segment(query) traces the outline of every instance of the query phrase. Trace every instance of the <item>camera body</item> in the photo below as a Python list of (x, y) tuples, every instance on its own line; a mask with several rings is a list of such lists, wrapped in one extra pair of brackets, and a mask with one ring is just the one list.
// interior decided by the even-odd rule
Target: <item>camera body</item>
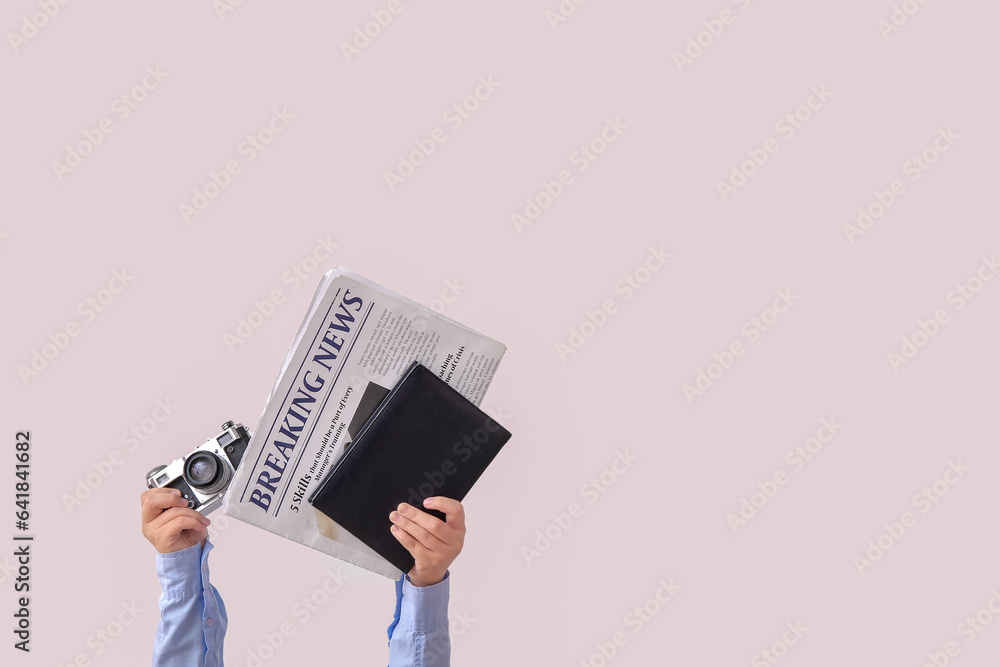
[(243, 424), (228, 421), (222, 425), (222, 432), (198, 447), (188, 455), (174, 461), (168, 465), (160, 465), (145, 475), (147, 488), (176, 488), (187, 501), (189, 507), (207, 515), (220, 505), (248, 446), (251, 436)]

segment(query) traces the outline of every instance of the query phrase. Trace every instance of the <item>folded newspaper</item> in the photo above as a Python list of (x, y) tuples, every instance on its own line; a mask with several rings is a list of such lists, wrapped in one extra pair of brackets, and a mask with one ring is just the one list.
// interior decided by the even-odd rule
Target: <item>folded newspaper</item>
[(399, 578), (401, 572), (355, 537), (316, 510), (305, 500), (333, 467), (361, 427), (413, 361), (420, 361), (478, 407), (507, 348), (502, 344), (338, 265), (324, 275), (280, 368), (262, 416), (252, 432), (251, 441), (223, 500), (225, 514), (390, 578)]

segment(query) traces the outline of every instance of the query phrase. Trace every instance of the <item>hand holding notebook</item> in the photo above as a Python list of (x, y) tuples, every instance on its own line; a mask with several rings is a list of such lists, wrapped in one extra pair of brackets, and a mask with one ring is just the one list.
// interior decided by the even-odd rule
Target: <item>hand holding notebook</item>
[[(334, 469), (329, 472), (309, 501), (317, 509), (363, 542), (403, 572), (409, 572), (415, 563), (412, 556), (390, 531), (390, 514), (403, 502), (422, 509), (425, 497), (440, 496), (461, 501), (512, 435), (507, 430), (424, 366), (414, 362), (361, 429)], [(445, 514), (433, 507), (427, 511), (445, 521)]]
[(442, 497), (431, 497), (423, 501), (423, 508), (444, 511), (448, 519), (444, 522), (426, 512), (402, 502), (397, 510), (390, 514), (393, 535), (415, 559), (415, 564), (408, 573), (410, 581), (414, 586), (421, 587), (437, 584), (444, 579), (449, 567), (462, 550), (466, 531), (464, 509), (459, 501)]

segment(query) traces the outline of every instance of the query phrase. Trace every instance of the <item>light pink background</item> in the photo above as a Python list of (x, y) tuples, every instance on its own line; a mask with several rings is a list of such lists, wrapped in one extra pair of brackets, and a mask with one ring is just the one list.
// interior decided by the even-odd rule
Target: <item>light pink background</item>
[[(220, 18), (210, 2), (70, 2), (16, 50), (10, 40), (42, 5), (14, 0), (0, 10), (3, 151), (0, 257), (4, 314), (0, 480), (0, 539), (12, 545), (14, 430), (33, 430), (31, 655), (12, 649), (13, 557), (0, 555), (5, 665), (132, 664), (149, 661), (158, 615), (154, 552), (139, 532), (138, 498), (146, 470), (191, 451), (229, 418), (253, 425), (322, 270), (339, 263), (425, 304), (447, 295), (446, 313), (510, 347), (483, 405), (515, 436), (467, 500), (468, 544), (453, 569), (454, 665), (757, 665), (771, 649), (788, 665), (923, 665), (954, 640), (959, 667), (995, 664), (1000, 651), (1000, 618), (965, 640), (958, 628), (999, 590), (997, 399), (999, 280), (989, 281), (959, 310), (948, 294), (1000, 250), (995, 208), (998, 171), (997, 3), (929, 1), (885, 40), (877, 22), (891, 20), (893, 2), (672, 2), (591, 0), (551, 28), (558, 0), (482, 3), (401, 1), (402, 11), (349, 63), (340, 48), (387, 3), (245, 2)], [(348, 582), (304, 622), (294, 606), (317, 591), (338, 561), (215, 514), (213, 576), (231, 612), (226, 664), (243, 666), (285, 621), (296, 630), (263, 665), (384, 664), (393, 597), (390, 581), (344, 564)], [(394, 193), (383, 176), (437, 128), (448, 137)], [(725, 202), (716, 185), (770, 137), (781, 147)], [(559, 198), (520, 233), (510, 219), (565, 169), (574, 176)], [(898, 178), (907, 190), (852, 244), (843, 228)], [(914, 358), (894, 371), (887, 357), (941, 308), (949, 318)], [(787, 483), (734, 535), (726, 518), (779, 470)], [(190, 223), (178, 211), (232, 159), (242, 170)], [(744, 354), (693, 403), (681, 391), (737, 340)], [(223, 337), (276, 289), (285, 301), (232, 352)], [(880, 560), (859, 574), (855, 561), (906, 511), (917, 520)], [(81, 329), (36, 377), (23, 381), (17, 371), (72, 321)], [(60, 181), (52, 167), (107, 117), (115, 128)], [(790, 290), (799, 299), (754, 343), (740, 329), (771, 306), (777, 290)], [(813, 437), (825, 417), (844, 427), (798, 472), (785, 454)], [(267, 125), (275, 108), (295, 117), (251, 163), (237, 147)], [(88, 323), (77, 308), (123, 269), (135, 279)], [(609, 117), (628, 126), (582, 174), (572, 154), (599, 136)], [(563, 361), (556, 348), (610, 298), (615, 312)], [(481, 76), (500, 84), (456, 130), (442, 115), (475, 91)], [(940, 127), (959, 136), (914, 183), (903, 164), (933, 145)], [(807, 102), (812, 86), (833, 93), (789, 139), (774, 124)], [(951, 460), (967, 470), (924, 515), (912, 498), (941, 478)], [(152, 417), (159, 398), (179, 407), (132, 452), (121, 435)], [(167, 74), (123, 120), (111, 104), (142, 82), (148, 66)], [(319, 236), (338, 246), (297, 289), (282, 277), (317, 249)], [(65, 500), (117, 450), (124, 461), (81, 503), (67, 510)], [(682, 588), (637, 630), (627, 615), (655, 595), (662, 578)], [(619, 450), (639, 459), (600, 495), (581, 488), (611, 466)], [(680, 72), (673, 58), (707, 27), (725, 30)], [(132, 602), (143, 610), (110, 646), (95, 638)], [(659, 271), (642, 273), (651, 245), (673, 255)], [(636, 271), (647, 280), (628, 300), (614, 285)], [(558, 537), (529, 564), (524, 554), (547, 531)], [(583, 511), (566, 530), (554, 523), (575, 502)], [(788, 623), (808, 630), (783, 652)], [(628, 641), (604, 659), (617, 632)], [(732, 24), (711, 24), (727, 8)]]

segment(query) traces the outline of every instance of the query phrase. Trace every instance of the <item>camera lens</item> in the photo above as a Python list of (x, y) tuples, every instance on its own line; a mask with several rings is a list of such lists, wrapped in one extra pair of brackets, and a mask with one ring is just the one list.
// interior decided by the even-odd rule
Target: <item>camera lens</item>
[(192, 465), (189, 472), (191, 480), (201, 487), (210, 484), (217, 473), (218, 465), (209, 459), (203, 459), (196, 460)]
[(230, 479), (230, 470), (216, 455), (210, 452), (197, 452), (187, 459), (184, 470), (184, 476), (189, 485), (204, 494), (216, 493), (224, 488)]

